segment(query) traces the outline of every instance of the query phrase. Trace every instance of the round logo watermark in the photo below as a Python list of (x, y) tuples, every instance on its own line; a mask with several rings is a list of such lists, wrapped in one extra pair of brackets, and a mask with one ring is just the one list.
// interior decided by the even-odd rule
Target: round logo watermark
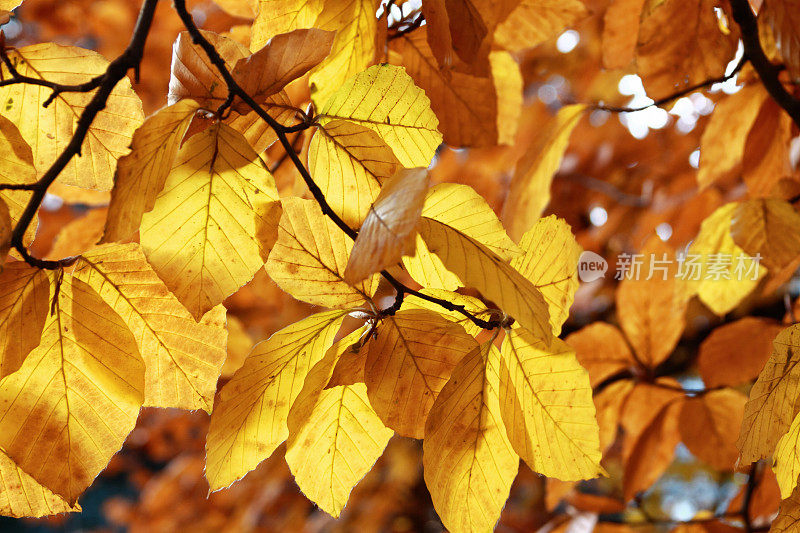
[(602, 278), (608, 270), (608, 263), (603, 257), (596, 253), (591, 251), (583, 251), (579, 258), (578, 265), (578, 275), (581, 281), (586, 282), (590, 282)]

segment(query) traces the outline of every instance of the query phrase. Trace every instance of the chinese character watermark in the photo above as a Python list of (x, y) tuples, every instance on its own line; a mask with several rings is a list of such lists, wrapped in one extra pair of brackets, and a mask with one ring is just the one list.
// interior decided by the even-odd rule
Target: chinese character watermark
[[(682, 253), (673, 258), (664, 253), (660, 255), (652, 254), (637, 254), (621, 253), (616, 260), (614, 280), (666, 280), (672, 278), (687, 281), (757, 281), (761, 274), (760, 267), (761, 255), (732, 254), (728, 253), (700, 254)], [(601, 256), (593, 252), (586, 251), (581, 254), (578, 264), (578, 275), (582, 282), (590, 282), (604, 277), (608, 269), (608, 262)]]

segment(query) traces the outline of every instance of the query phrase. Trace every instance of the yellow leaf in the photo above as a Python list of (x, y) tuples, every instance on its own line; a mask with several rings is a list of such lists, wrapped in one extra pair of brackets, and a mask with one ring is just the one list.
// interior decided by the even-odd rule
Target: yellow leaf
[(746, 86), (736, 93), (727, 96), (717, 104), (709, 122), (702, 133), (700, 144), (700, 158), (697, 180), (701, 190), (726, 176), (740, 164), (745, 150), (745, 142), (749, 132), (768, 94), (760, 84)]
[(514, 143), (517, 134), (520, 117), (522, 113), (523, 95), (523, 81), (520, 66), (512, 55), (505, 51), (499, 50), (489, 53), (489, 59), (494, 88), (497, 98), (496, 126), (497, 130), (497, 144), (510, 145)]
[(379, 195), (371, 207), (355, 241), (344, 274), (344, 279), (348, 284), (353, 285), (386, 268), (400, 261), (401, 257), (413, 254), (416, 234), (416, 226), (421, 214), (429, 182), (429, 175), (427, 170), (423, 168), (401, 169), (384, 184)]
[(147, 119), (144, 123), (133, 135), (131, 153), (119, 159), (112, 193), (103, 241), (108, 242), (125, 240), (135, 233), (139, 228), (143, 214), (151, 210), (158, 194), (162, 191), (173, 162), (191, 121), (199, 107), (196, 101), (186, 99), (162, 109)]
[(491, 531), (499, 518), (517, 472), (519, 459), (508, 440), (501, 415), (498, 395), (500, 354), (490, 341), (475, 348), (460, 361), (434, 403), (427, 420), (423, 445), (423, 460), (425, 481), (432, 498), (434, 507), (448, 530), (455, 532), (466, 531)]
[(785, 329), (775, 338), (773, 351), (752, 389), (746, 407), (737, 446), (740, 451), (740, 464), (747, 464), (772, 455), (779, 440), (787, 431), (796, 415), (800, 410), (800, 396), (797, 389), (797, 384), (800, 379), (800, 366), (798, 366), (800, 350), (800, 326), (795, 325)]
[(516, 51), (534, 47), (541, 43), (559, 35), (566, 29), (586, 17), (589, 13), (582, 0), (522, 0), (506, 19), (496, 27), (494, 34), (494, 43), (510, 51)]
[(795, 489), (792, 493), (790, 497), (781, 502), (779, 514), (772, 523), (770, 531), (774, 533), (790, 533), (797, 530), (800, 525), (800, 489)]
[[(31, 184), (35, 182), (37, 177), (32, 150), (23, 138), (17, 126), (4, 116), (0, 114), (0, 182), (10, 184)], [(26, 206), (31, 195), (31, 191), (15, 190), (0, 190), (0, 199), (6, 204), (11, 222), (15, 224), (19, 219)], [(26, 244), (32, 241), (36, 233), (37, 222), (35, 217), (26, 233)]]
[[(697, 236), (691, 244), (688, 255), (699, 257), (699, 268), (697, 276), (693, 276), (691, 267), (686, 266), (686, 275), (692, 278), (686, 285), (690, 293), (696, 293), (704, 304), (718, 315), (724, 315), (740, 304), (753, 290), (765, 274), (766, 269), (749, 258), (745, 251), (736, 245), (731, 235), (732, 218), (736, 209), (737, 203), (729, 203), (719, 208), (703, 221)], [(730, 262), (723, 261), (725, 257), (731, 258)], [(720, 272), (719, 277), (713, 272)], [(739, 266), (742, 270), (737, 273)]]
[(149, 262), (168, 287), (197, 320), (249, 281), (263, 265), (262, 253), (269, 249), (270, 239), (262, 239), (262, 233), (273, 231), (279, 203), (274, 181), (263, 162), (240, 133), (223, 124), (217, 124), (191, 138), (180, 148), (166, 181), (164, 189), (157, 197), (152, 211), (143, 215), (139, 241)]
[(138, 244), (102, 245), (82, 256), (76, 265), (75, 275), (94, 288), (107, 303), (120, 315), (133, 334), (146, 364), (144, 404), (148, 406), (211, 410), (218, 377), (226, 356), (225, 345), (227, 335), (225, 327), (225, 309), (218, 305), (197, 322), (168, 290), (147, 262)]
[(630, 64), (634, 57), (641, 15), (645, 0), (612, 0), (605, 12), (602, 39), (602, 58), (603, 66), (608, 69), (622, 68)]
[(518, 327), (506, 332), (502, 347), (502, 361), (500, 371), (500, 404), (502, 417), (508, 432), (509, 439), (517, 453), (535, 472), (565, 481), (592, 478), (604, 472), (600, 465), (599, 432), (588, 374), (579, 364), (572, 349), (561, 340), (554, 339), (550, 348), (525, 328)]
[(695, 456), (720, 471), (733, 471), (739, 453), (735, 444), (743, 418), (745, 405), (747, 398), (740, 392), (730, 389), (712, 390), (703, 396), (688, 398), (684, 401), (680, 416), (679, 429), (682, 441)]
[(234, 315), (227, 314), (227, 329), (228, 335), (226, 353), (226, 358), (221, 371), (220, 377), (227, 380), (241, 367), (254, 345), (254, 343), (243, 322)]
[[(396, 53), (402, 65), (430, 99), (430, 104), (440, 121), (438, 125), (444, 136), (444, 141), (451, 146), (478, 146), (497, 145), (501, 140), (506, 142), (513, 138), (513, 133), (501, 135), (498, 129), (498, 107), (499, 97), (495, 90), (494, 80), (489, 76), (481, 77), (467, 73), (443, 69), (438, 65), (428, 44), (425, 27), (391, 41), (391, 50)], [(504, 88), (511, 92), (515, 87), (521, 90), (521, 83)], [(403, 163), (407, 166), (402, 157), (397, 154)], [(503, 65), (498, 63), (499, 70)]]
[(517, 163), (511, 183), (507, 199), (503, 209), (502, 218), (512, 238), (519, 239), (539, 218), (550, 200), (550, 186), (569, 142), (570, 135), (587, 107), (582, 104), (563, 106), (544, 129), (536, 141)]
[[(456, 305), (464, 306), (464, 310), (476, 317), (487, 321), (493, 318), (499, 318), (499, 314), (489, 310), (483, 302), (476, 298), (462, 294), (439, 289), (424, 288), (420, 292), (426, 295), (448, 301)], [(426, 309), (435, 313), (462, 326), (469, 335), (478, 336), (484, 329), (476, 325), (463, 314), (456, 311), (449, 311), (436, 304), (413, 295), (406, 295), (401, 309)]]
[[(511, 240), (494, 212), (483, 197), (467, 185), (443, 183), (435, 186), (429, 190), (423, 207), (422, 216), (436, 220), (454, 228), (479, 242), (505, 260), (510, 260), (521, 253), (521, 249)], [(403, 264), (413, 278), (423, 286), (430, 288), (453, 290), (463, 285), (460, 280), (442, 264), (441, 260), (430, 252), (422, 239), (417, 237), (415, 256), (403, 257)]]
[(258, 0), (213, 0), (218, 5), (225, 11), (233, 16), (245, 18), (254, 18), (258, 10)]
[(44, 328), (41, 344), (29, 354), (18, 371), (0, 381), (0, 445), (17, 465), (44, 486), (73, 504), (121, 446), (135, 424), (143, 399), (145, 369), (133, 336), (117, 313), (106, 304), (94, 290), (81, 280), (66, 277), (60, 287), (56, 302)]
[(310, 80), (313, 102), (320, 108), (350, 78), (364, 71), (373, 61), (376, 51), (375, 45), (377, 28), (376, 7), (374, 0), (339, 0), (333, 3), (328, 2), (315, 22), (315, 27), (336, 32), (330, 55), (324, 62), (312, 70)]
[(569, 225), (563, 220), (552, 215), (537, 221), (535, 225), (524, 234), (519, 245), (525, 253), (513, 259), (510, 264), (539, 289), (549, 307), (550, 319), (554, 334), (559, 334), (562, 326), (567, 318), (578, 286), (577, 267), (582, 248), (577, 243)]
[(362, 383), (326, 388), (339, 355), (350, 348), (366, 331), (362, 328), (347, 336), (329, 350), (325, 358), (312, 368), (301, 391), (289, 412), (289, 436), (287, 441), (286, 460), (300, 489), (315, 503), (332, 516), (338, 517), (346, 504), (351, 490), (369, 471), (382, 453), (393, 433), (391, 429), (386, 428), (368, 402), (366, 386)]
[(19, 369), (28, 353), (39, 344), (41, 335), (49, 310), (49, 282), (47, 274), (43, 271), (29, 266), (23, 262), (12, 262), (5, 266), (0, 276), (0, 378), (10, 375)]
[(367, 357), (365, 375), (370, 403), (386, 425), (401, 435), (422, 439), (425, 429), (425, 420), (439, 392), (446, 382), (458, 361), (477, 346), (477, 342), (458, 325), (427, 310), (410, 309), (385, 318), (377, 330), (377, 336), (367, 344)]
[(309, 144), (308, 153), (308, 168), (332, 209), (351, 227), (359, 227), (366, 216), (370, 206), (380, 192), (381, 183), (395, 173), (400, 167), (399, 162), (392, 151), (376, 132), (360, 125), (342, 120), (332, 120), (319, 128)]
[[(123, 78), (112, 91), (104, 109), (98, 113), (81, 147), (81, 157), (74, 157), (59, 175), (59, 183), (104, 191), (112, 188), (117, 159), (128, 152), (133, 133), (144, 120), (141, 102), (132, 89), (129, 79)], [(52, 92), (47, 88), (28, 84), (15, 84), (0, 88), (0, 101), (4, 102), (3, 116), (16, 124), (27, 143), (33, 148), (33, 163), (41, 176), (66, 147), (75, 131), (77, 120), (93, 97), (93, 93), (63, 92), (45, 109), (42, 105)], [(8, 54), (20, 74), (63, 84), (78, 84), (105, 72), (109, 62), (96, 52), (52, 43), (43, 43), (10, 50)], [(1, 78), (11, 77), (4, 65)]]
[(251, 49), (256, 50), (261, 49), (271, 39), (277, 35), (300, 29), (312, 27), (325, 6), (324, 0), (258, 0), (259, 5), (256, 19), (253, 24), (251, 38)]
[(7, 256), (11, 248), (11, 240), (13, 227), (7, 204), (0, 198), (0, 270), (5, 263)]
[(783, 435), (778, 442), (773, 454), (773, 469), (776, 475), (782, 498), (788, 498), (792, 493), (798, 483), (798, 475), (800, 475), (800, 416), (795, 416), (787, 433)]
[(292, 404), (301, 390), (308, 371), (322, 358), (330, 347), (346, 313), (342, 311), (325, 311), (308, 317), (277, 332), (267, 340), (257, 344), (242, 366), (222, 389), (217, 396), (206, 443), (206, 476), (212, 491), (224, 488), (242, 477), (270, 455), (288, 436), (287, 418)]
[[(685, 288), (681, 280), (676, 278), (677, 271), (672, 248), (654, 235), (645, 245), (642, 252), (644, 258), (642, 267), (638, 277), (623, 279), (618, 288), (616, 296), (617, 310), (621, 328), (625, 333), (638, 358), (644, 365), (653, 368), (668, 358), (677, 344), (685, 327), (685, 317), (688, 300), (685, 295)], [(666, 260), (666, 270), (656, 270), (664, 265)], [(654, 267), (650, 272), (651, 263)], [(656, 261), (662, 262), (659, 266)]]
[(604, 322), (595, 322), (566, 337), (565, 341), (575, 350), (577, 359), (588, 372), (592, 386), (597, 386), (607, 379), (636, 365), (633, 355), (624, 337), (618, 328)]
[(344, 281), (344, 271), (354, 242), (325, 215), (314, 201), (297, 198), (283, 199), (283, 214), (280, 221), (277, 241), (270, 254), (266, 267), (268, 274), (282, 289), (297, 299), (316, 305), (340, 308), (351, 308), (367, 304), (376, 286), (376, 276), (353, 286)]
[(334, 119), (344, 119), (375, 131), (392, 150), (403, 167), (427, 167), (443, 138), (437, 128), (439, 121), (430, 108), (430, 101), (423, 90), (417, 87), (403, 68), (389, 65), (376, 65), (350, 78), (329, 98), (320, 111), (319, 120), (323, 126)]
[(777, 271), (786, 267), (800, 255), (800, 215), (789, 202), (774, 198), (747, 200), (738, 204), (733, 214), (731, 232), (734, 242), (750, 255), (755, 257), (760, 253), (761, 260), (766, 267)]
[(738, 31), (722, 32), (715, 12), (716, 0), (666, 0), (645, 11), (641, 22), (636, 55), (637, 72), (642, 78), (649, 97), (657, 98), (672, 94), (709, 79), (724, 75), (727, 64), (734, 58), (739, 38)]
[[(335, 33), (318, 29), (300, 29), (286, 34), (277, 35), (262, 48), (248, 57), (238, 60), (232, 70), (233, 77), (246, 92), (257, 101), (261, 101), (283, 89), (287, 84), (303, 75), (323, 60), (329, 54)], [(246, 104), (242, 103), (236, 107), (240, 112), (247, 113), (250, 109)]]
[(14, 517), (40, 517), (70, 512), (81, 512), (81, 507), (77, 504), (71, 506), (62, 498), (40, 484), (18, 467), (10, 457), (0, 450), (0, 515)]
[(422, 237), (433, 253), (437, 254), (447, 268), (456, 274), (467, 285), (475, 288), (528, 329), (538, 338), (548, 340), (553, 334), (554, 330), (550, 324), (548, 305), (541, 293), (528, 279), (481, 244), (453, 228), (435, 220), (422, 217), (420, 221), (419, 230)]

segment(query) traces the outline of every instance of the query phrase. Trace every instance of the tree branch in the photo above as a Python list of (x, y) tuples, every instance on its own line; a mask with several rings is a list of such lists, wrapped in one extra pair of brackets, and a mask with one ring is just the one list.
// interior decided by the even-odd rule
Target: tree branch
[[(17, 250), (26, 262), (35, 267), (46, 269), (58, 269), (74, 263), (76, 257), (57, 261), (39, 259), (30, 255), (23, 242), (24, 235), (40, 206), (49, 187), (75, 155), (80, 155), (82, 144), (97, 114), (105, 108), (108, 99), (117, 83), (127, 75), (128, 70), (137, 69), (142, 58), (145, 42), (150, 29), (158, 0), (145, 0), (140, 11), (134, 31), (128, 46), (122, 54), (109, 64), (106, 72), (102, 75), (95, 94), (84, 110), (79, 119), (74, 133), (69, 143), (47, 171), (31, 188), (33, 194), (14, 228), (11, 238), (11, 246)], [(8, 189), (21, 187), (2, 186)]]
[[(203, 36), (187, 9), (185, 0), (174, 0), (174, 7), (195, 44), (201, 47), (211, 62), (217, 69), (225, 81), (229, 92), (239, 97), (274, 130), (286, 153), (302, 177), (306, 185), (325, 216), (331, 219), (346, 235), (355, 240), (359, 233), (349, 226), (332, 210), (323, 193), (299, 158), (287, 136), (287, 132), (298, 131), (293, 127), (287, 128), (272, 117), (237, 83), (229, 71), (225, 62), (213, 45)], [(468, 312), (463, 305), (458, 305), (448, 301), (426, 295), (407, 286), (395, 278), (385, 270), (379, 273), (391, 284), (397, 294), (394, 305), (378, 313), (382, 316), (393, 313), (401, 306), (404, 295), (410, 294), (454, 312), (458, 312), (480, 327), (486, 329), (493, 329), (502, 326), (502, 320), (483, 320)], [(303, 129), (312, 126), (309, 122)]]
[(748, 57), (759, 76), (765, 88), (778, 105), (788, 113), (798, 127), (800, 127), (800, 101), (796, 98), (784, 87), (779, 78), (781, 67), (773, 64), (766, 55), (761, 45), (759, 36), (757, 19), (750, 6), (748, 0), (730, 0), (733, 18), (740, 28), (745, 55)]

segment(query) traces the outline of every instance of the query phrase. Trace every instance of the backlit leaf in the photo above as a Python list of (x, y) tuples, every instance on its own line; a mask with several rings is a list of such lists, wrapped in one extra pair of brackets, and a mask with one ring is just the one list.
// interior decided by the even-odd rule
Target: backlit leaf
[(122, 445), (135, 423), (143, 400), (144, 366), (133, 336), (117, 313), (109, 307), (91, 287), (79, 279), (66, 278), (60, 287), (53, 313), (48, 316), (42, 336), (42, 343), (29, 354), (18, 371), (0, 380), (0, 445), (17, 465), (44, 486), (73, 504)]
[(751, 199), (738, 204), (733, 214), (731, 232), (734, 242), (752, 257), (759, 254), (765, 266), (776, 271), (784, 268), (800, 255), (800, 216), (789, 202), (772, 198), (765, 199)]
[(422, 439), (425, 429), (425, 420), (437, 396), (447, 381), (455, 365), (478, 344), (475, 339), (465, 333), (462, 327), (447, 320), (430, 311), (419, 309), (409, 309), (385, 318), (377, 330), (377, 337), (367, 344), (367, 356), (365, 376), (370, 403), (386, 425), (401, 435)]
[[(31, 148), (22, 136), (18, 127), (4, 116), (0, 114), (0, 182), (10, 184), (31, 184), (36, 181), (37, 175)], [(6, 204), (11, 222), (15, 224), (24, 210), (31, 195), (30, 191), (0, 190), (0, 199)], [(37, 221), (35, 217), (26, 233), (26, 241), (32, 241), (36, 231)]]
[(217, 395), (206, 444), (206, 476), (212, 491), (224, 488), (242, 477), (270, 455), (289, 435), (287, 423), (290, 407), (300, 392), (309, 370), (322, 358), (330, 347), (345, 315), (344, 311), (325, 311), (308, 317), (277, 332), (267, 340), (257, 344), (242, 366)]
[(197, 320), (250, 280), (263, 265), (265, 253), (274, 237), (264, 239), (261, 233), (270, 234), (277, 222), (278, 197), (274, 180), (259, 157), (240, 134), (224, 124), (217, 124), (190, 138), (180, 149), (167, 178), (164, 189), (157, 197), (152, 211), (142, 217), (140, 240), (148, 261), (169, 288)]
[(500, 412), (499, 395), (499, 376), (500, 354), (490, 341), (475, 348), (460, 361), (437, 398), (427, 419), (423, 449), (423, 459), (425, 480), (436, 510), (448, 531), (485, 531), (494, 528), (517, 473), (519, 459), (508, 440)]
[(595, 322), (568, 336), (565, 340), (576, 352), (576, 356), (581, 365), (588, 371), (592, 385), (597, 386), (608, 378), (633, 367), (636, 363), (632, 353), (623, 335), (617, 327), (603, 322)]
[(0, 515), (15, 517), (39, 517), (69, 512), (81, 512), (81, 507), (77, 504), (71, 506), (62, 498), (40, 484), (18, 467), (9, 456), (0, 450)]
[(0, 275), (0, 378), (7, 376), (19, 369), (28, 353), (38, 345), (49, 310), (48, 306), (50, 293), (48, 276), (44, 271), (31, 267), (22, 262), (13, 262), (6, 265)]
[(588, 11), (582, 0), (522, 0), (505, 20), (496, 27), (494, 34), (494, 40), (496, 44), (508, 50), (513, 51), (534, 47), (547, 40), (559, 35), (568, 27), (573, 25), (588, 15)]

